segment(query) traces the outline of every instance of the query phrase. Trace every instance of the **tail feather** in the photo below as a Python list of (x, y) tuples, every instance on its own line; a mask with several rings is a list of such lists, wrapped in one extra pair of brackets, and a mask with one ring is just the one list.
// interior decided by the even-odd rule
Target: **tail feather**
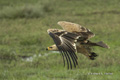
[(96, 44), (101, 47), (106, 48), (111, 48), (109, 46), (102, 41), (98, 42)]

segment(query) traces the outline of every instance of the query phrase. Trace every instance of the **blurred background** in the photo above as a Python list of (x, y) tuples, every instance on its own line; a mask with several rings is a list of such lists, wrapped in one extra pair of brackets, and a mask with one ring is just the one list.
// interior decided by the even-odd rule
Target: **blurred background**
[[(119, 36), (120, 30), (120, 0), (0, 0), (0, 80), (119, 80), (120, 68), (120, 34)], [(109, 49), (98, 48), (98, 47), (93, 49), (99, 56), (93, 61), (90, 60), (81, 54), (77, 54), (79, 59), (78, 60), (79, 65), (76, 69), (68, 70), (66, 66), (65, 68), (63, 65), (62, 56), (59, 54), (55, 52), (50, 52), (45, 50), (47, 46), (49, 46), (53, 44), (53, 42), (51, 38), (46, 31), (50, 28), (54, 28), (61, 29), (61, 27), (56, 23), (59, 21), (68, 21), (72, 22), (77, 23), (85, 27), (90, 29), (92, 32), (96, 34), (96, 36), (90, 40), (93, 41), (97, 42), (99, 41), (103, 41), (108, 44), (111, 48)], [(97, 75), (92, 73), (98, 73)]]

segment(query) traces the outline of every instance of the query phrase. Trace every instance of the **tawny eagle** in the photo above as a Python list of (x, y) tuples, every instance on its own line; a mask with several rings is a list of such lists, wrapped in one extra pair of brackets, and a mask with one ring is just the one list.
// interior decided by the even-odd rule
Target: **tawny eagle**
[(73, 62), (75, 68), (77, 64), (78, 66), (78, 60), (77, 62), (78, 57), (77, 57), (76, 53), (81, 53), (83, 54), (91, 60), (94, 60), (96, 58), (97, 54), (94, 52), (92, 52), (91, 47), (93, 46), (97, 46), (105, 48), (109, 48), (109, 46), (102, 41), (96, 43), (94, 42), (90, 42), (92, 41), (88, 40), (96, 35), (94, 34), (88, 29), (79, 25), (79, 24), (69, 22), (65, 21), (59, 21), (58, 23), (63, 29), (64, 30), (56, 29), (48, 29), (47, 31), (48, 33), (52, 38), (55, 44), (51, 45), (53, 46), (47, 47), (47, 50), (55, 51), (59, 51), (62, 55), (64, 64), (65, 66), (65, 61), (66, 59), (68, 69), (71, 68), (72, 68), (72, 64)]

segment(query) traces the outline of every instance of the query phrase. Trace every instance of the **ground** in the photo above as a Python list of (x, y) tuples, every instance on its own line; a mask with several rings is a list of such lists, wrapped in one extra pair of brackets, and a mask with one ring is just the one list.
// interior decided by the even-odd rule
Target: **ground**
[[(10, 0), (1, 0), (0, 3), (0, 80), (62, 80), (115, 80), (119, 80), (120, 68), (120, 38), (119, 34), (120, 30), (120, 1), (118, 0), (58, 0), (60, 1), (52, 0)], [(78, 63), (79, 63), (78, 67), (71, 70), (68, 70), (66, 66), (65, 68), (63, 65), (62, 57), (59, 53), (55, 52), (50, 52), (45, 50), (47, 46), (49, 46), (53, 44), (53, 42), (51, 38), (47, 33), (47, 29), (52, 28), (56, 28), (61, 29), (61, 27), (56, 23), (59, 21), (68, 21), (72, 22), (77, 23), (85, 27), (90, 29), (92, 32), (96, 34), (96, 36), (90, 40), (96, 42), (100, 41), (104, 41), (106, 43), (110, 46), (110, 49), (105, 49), (97, 47), (92, 49), (99, 55), (93, 62), (81, 54), (77, 54), (78, 58)]]

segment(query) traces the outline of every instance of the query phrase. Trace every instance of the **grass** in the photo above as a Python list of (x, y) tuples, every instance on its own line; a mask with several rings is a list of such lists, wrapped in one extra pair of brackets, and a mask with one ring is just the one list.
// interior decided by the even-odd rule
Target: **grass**
[[(82, 1), (76, 0), (62, 0), (58, 1), (54, 0), (49, 1), (47, 0), (40, 0), (42, 1), (36, 0), (10, 0), (12, 1), (5, 0), (1, 0), (0, 3), (0, 80), (62, 80), (115, 80), (119, 80), (120, 68), (119, 69), (120, 63), (120, 53), (119, 55), (120, 49), (120, 44), (119, 40), (120, 38), (119, 34), (120, 30), (120, 19), (119, 0), (102, 0), (104, 1), (98, 0), (90, 0), (92, 1), (86, 0)], [(53, 44), (53, 42), (49, 35), (47, 34), (46, 30), (50, 28), (61, 28), (61, 27), (55, 23), (62, 20), (69, 21), (77, 23), (90, 29), (97, 35), (93, 38), (90, 40), (98, 42), (99, 41), (103, 41), (108, 44), (111, 48), (109, 49), (98, 48), (98, 47), (93, 49), (99, 55), (96, 60), (92, 61), (88, 60), (86, 57), (81, 54), (77, 54), (79, 58), (78, 60), (79, 64), (77, 68), (72, 70), (68, 70), (67, 67), (63, 67), (63, 63), (62, 58), (60, 54), (54, 54), (45, 50), (47, 46), (49, 46)], [(25, 57), (31, 57), (29, 56), (33, 56), (33, 61), (27, 61), (23, 58)], [(30, 11), (31, 13), (28, 12)]]
[[(11, 19), (20, 18), (40, 18), (44, 16), (46, 12), (50, 12), (52, 10), (51, 7), (49, 7), (48, 1), (37, 1), (37, 3), (36, 4), (32, 4), (29, 2), (30, 3), (25, 2), (27, 3), (23, 2), (25, 1), (19, 2), (19, 0), (17, 2), (14, 0), (10, 2), (14, 2), (12, 3), (6, 3), (9, 5), (5, 6), (4, 7), (5, 3), (2, 4), (1, 2), (1, 6), (0, 9), (1, 7), (0, 18), (7, 18)], [(15, 6), (15, 1), (17, 3)]]

